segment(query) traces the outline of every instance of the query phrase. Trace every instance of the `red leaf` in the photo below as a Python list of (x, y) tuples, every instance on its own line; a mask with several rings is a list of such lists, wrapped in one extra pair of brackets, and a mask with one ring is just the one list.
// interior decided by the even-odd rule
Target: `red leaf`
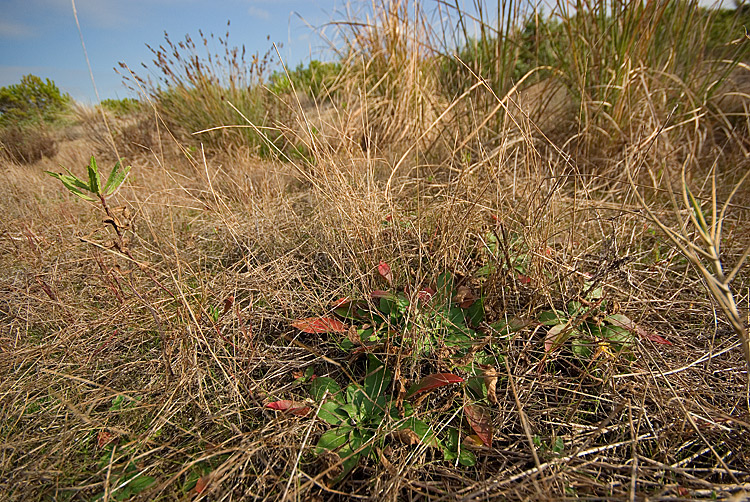
[(199, 478), (196, 482), (194, 489), (195, 494), (200, 494), (204, 492), (207, 486), (210, 479), (209, 475), (205, 476), (203, 476)]
[(347, 297), (343, 297), (331, 303), (331, 307), (332, 309), (336, 309), (344, 307), (348, 307), (351, 303), (352, 302), (351, 298)]
[(370, 296), (374, 299), (384, 298), (390, 296), (386, 291), (378, 290), (374, 290), (371, 294)]
[(328, 317), (310, 317), (312, 318), (301, 319), (291, 323), (292, 326), (306, 333), (327, 333), (332, 332), (339, 333), (343, 333), (347, 331), (347, 325), (337, 319)]
[(393, 284), (393, 278), (392, 271), (389, 265), (385, 262), (381, 260), (378, 266), (378, 271), (381, 276), (391, 285)]
[(234, 303), (234, 297), (235, 296), (231, 295), (224, 299), (224, 306), (223, 310), (222, 315), (225, 315)]
[(621, 327), (638, 335), (643, 338), (662, 345), (673, 345), (671, 342), (657, 334), (649, 332), (640, 326), (623, 314), (612, 314), (614, 315), (607, 316), (605, 320), (615, 326)]
[(100, 430), (97, 435), (97, 444), (98, 448), (102, 448), (107, 445), (111, 443), (117, 439), (117, 436), (110, 433), (105, 430)]
[(267, 408), (274, 409), (272, 410), (291, 413), (295, 415), (301, 416), (305, 416), (312, 410), (309, 406), (289, 400), (280, 400), (274, 402), (268, 403), (264, 406)]
[(435, 290), (429, 287), (427, 287), (417, 292), (418, 298), (419, 300), (424, 302), (428, 302), (430, 301), (432, 297), (436, 292)]
[(647, 332), (641, 329), (637, 333), (642, 337), (655, 343), (663, 345), (674, 345), (670, 341), (661, 336), (654, 333)]
[(525, 284), (527, 285), (531, 283), (532, 282), (530, 277), (519, 273), (518, 276), (518, 280), (521, 284)]
[(493, 433), (491, 419), (488, 411), (478, 405), (466, 404), (464, 408), (465, 415), (471, 427), (479, 438), (487, 447), (491, 447)]
[(420, 393), (430, 391), (437, 388), (455, 383), (460, 383), (464, 381), (461, 377), (450, 373), (438, 373), (436, 374), (429, 375), (423, 378), (417, 383), (411, 386), (406, 396), (408, 398)]

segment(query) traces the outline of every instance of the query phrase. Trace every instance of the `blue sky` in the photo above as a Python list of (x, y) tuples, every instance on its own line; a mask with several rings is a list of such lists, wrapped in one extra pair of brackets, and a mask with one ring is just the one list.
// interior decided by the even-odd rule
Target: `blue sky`
[[(132, 96), (113, 69), (122, 61), (143, 76), (142, 62), (151, 63), (152, 55), (145, 44), (157, 47), (164, 43), (164, 31), (168, 32), (172, 41), (177, 42), (187, 34), (198, 41), (198, 29), (207, 34), (224, 35), (227, 21), (231, 20), (230, 45), (237, 46), (244, 44), (249, 53), (264, 53), (271, 48), (271, 42), (282, 42), (281, 54), (288, 66), (292, 67), (313, 57), (326, 60), (326, 42), (316, 33), (322, 29), (325, 36), (334, 37), (336, 31), (325, 23), (348, 18), (347, 9), (365, 8), (371, 3), (367, 0), (75, 0), (78, 16), (100, 97), (104, 99)], [(22, 76), (29, 73), (54, 80), (61, 89), (80, 101), (92, 103), (96, 101), (74, 17), (71, 0), (0, 0), (0, 86), (18, 83)], [(458, 0), (464, 9), (475, 0)], [(427, 7), (437, 5), (435, 1), (426, 0), (422, 3)], [(704, 4), (712, 4), (713, 0), (700, 0)], [(550, 0), (529, 0), (536, 3)]]
[[(281, 55), (291, 67), (312, 57), (325, 58), (325, 42), (314, 32), (333, 18), (343, 19), (348, 2), (344, 0), (221, 0), (213, 1), (183, 0), (76, 0), (75, 5), (100, 98), (125, 97), (131, 95), (113, 69), (121, 61), (142, 72), (141, 62), (150, 63), (153, 56), (144, 44), (157, 47), (164, 42), (164, 31), (168, 32), (172, 41), (180, 41), (187, 33), (197, 40), (199, 28), (206, 34), (225, 35), (227, 21), (231, 20), (230, 45), (245, 45), (249, 53), (264, 53), (271, 48), (271, 42), (282, 42)], [(54, 80), (60, 88), (78, 100), (93, 103), (95, 99), (70, 0), (0, 0), (0, 86), (18, 83), (23, 75), (30, 73)], [(334, 33), (329, 27), (325, 33)]]

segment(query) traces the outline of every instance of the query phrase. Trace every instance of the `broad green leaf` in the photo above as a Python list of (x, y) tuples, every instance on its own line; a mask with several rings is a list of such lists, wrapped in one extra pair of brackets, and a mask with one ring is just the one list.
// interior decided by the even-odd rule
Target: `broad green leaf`
[(326, 401), (320, 408), (317, 415), (318, 417), (331, 425), (340, 425), (346, 423), (347, 419), (346, 413), (343, 411), (338, 403), (331, 401)]
[(110, 195), (116, 191), (120, 186), (125, 179), (131, 167), (129, 166), (122, 168), (120, 160), (118, 160), (111, 172), (109, 176), (105, 185), (104, 190), (106, 195)]
[(373, 399), (384, 392), (390, 383), (391, 379), (391, 374), (381, 362), (373, 354), (368, 354), (367, 374), (364, 380), (364, 389), (366, 394)]
[(574, 316), (576, 316), (581, 310), (582, 305), (581, 302), (577, 301), (570, 301), (568, 304), (568, 311), (569, 315)]
[(349, 426), (340, 426), (327, 431), (321, 435), (315, 448), (315, 455), (322, 455), (326, 450), (331, 451), (336, 451), (349, 440), (349, 434), (352, 432), (353, 428)]
[(351, 419), (356, 421), (358, 424), (362, 418), (361, 408), (357, 405), (353, 404), (344, 404), (339, 407), (340, 411), (346, 414), (347, 419)]
[(341, 395), (341, 388), (331, 377), (318, 377), (311, 382), (310, 394), (314, 400), (318, 401), (322, 400), (326, 390), (328, 390), (329, 397), (333, 400), (343, 405), (343, 398)]
[(559, 324), (552, 327), (548, 332), (545, 338), (545, 352), (549, 352), (557, 349), (565, 343), (568, 339), (572, 337), (575, 339), (579, 338), (583, 335), (577, 330), (572, 328), (567, 324)]
[(90, 162), (87, 168), (88, 172), (89, 180), (89, 190), (93, 193), (97, 195), (101, 193), (101, 182), (96, 161), (93, 155), (90, 159)]
[(349, 445), (345, 445), (340, 449), (338, 453), (342, 461), (343, 470), (333, 481), (335, 484), (341, 480), (358, 465), (360, 458), (366, 454), (365, 450), (361, 452), (356, 452), (356, 450)]
[(73, 194), (85, 200), (92, 201), (96, 200), (82, 192), (82, 189), (88, 191), (88, 186), (83, 182), (72, 174), (68, 175), (64, 175), (60, 173), (56, 173), (48, 171), (44, 171), (48, 174), (60, 180), (67, 189)]
[(581, 359), (588, 359), (591, 355), (592, 352), (590, 343), (584, 340), (576, 338), (572, 341), (571, 345), (571, 349), (574, 355)]
[(568, 320), (557, 313), (553, 311), (544, 311), (539, 314), (538, 319), (539, 322), (547, 326), (554, 326), (560, 324), (565, 324)]
[(442, 449), (445, 461), (451, 462), (457, 459), (460, 464), (466, 466), (472, 466), (476, 464), (476, 457), (472, 452), (460, 447), (459, 431), (453, 427), (448, 430), (448, 435), (445, 446)]
[(419, 420), (414, 417), (410, 417), (399, 429), (401, 430), (406, 429), (413, 431), (419, 438), (420, 442), (428, 446), (435, 447), (440, 447), (440, 444), (434, 431), (428, 424), (423, 421)]
[(483, 299), (479, 297), (465, 312), (465, 317), (467, 324), (474, 327), (478, 327), (484, 318), (484, 312)]
[(600, 328), (601, 335), (608, 340), (626, 346), (633, 345), (634, 337), (630, 331), (620, 326), (604, 326)]
[(360, 384), (353, 383), (348, 385), (346, 389), (346, 399), (347, 403), (356, 407), (360, 407), (365, 395), (364, 391), (362, 390)]
[(466, 449), (462, 449), (459, 454), (458, 459), (460, 464), (467, 467), (471, 467), (475, 465), (477, 461), (474, 453)]
[(127, 486), (128, 486), (132, 494), (136, 494), (141, 492), (145, 490), (155, 483), (156, 479), (150, 476), (139, 475), (129, 481)]

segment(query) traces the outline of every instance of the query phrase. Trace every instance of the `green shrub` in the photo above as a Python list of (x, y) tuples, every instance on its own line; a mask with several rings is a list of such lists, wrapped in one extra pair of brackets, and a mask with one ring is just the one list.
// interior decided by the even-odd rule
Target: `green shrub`
[(277, 95), (291, 92), (292, 87), (297, 91), (316, 99), (324, 99), (330, 97), (333, 91), (333, 86), (341, 70), (341, 64), (337, 62), (321, 62), (317, 60), (313, 60), (306, 66), (301, 63), (293, 70), (288, 72), (274, 72), (270, 78), (270, 90)]
[[(267, 126), (268, 93), (262, 86), (272, 59), (269, 51), (264, 57), (256, 53), (247, 60), (245, 48), (230, 46), (228, 30), (224, 37), (206, 36), (200, 31), (200, 43), (196, 43), (188, 34), (183, 41), (175, 43), (165, 33), (165, 44), (156, 49), (149, 47), (154, 56), (155, 73), (160, 76), (157, 82), (135, 76), (139, 87), (145, 87), (168, 126), (184, 140), (193, 142), (197, 140), (207, 146), (221, 148), (243, 146), (262, 153), (268, 150), (268, 130)], [(219, 43), (221, 54), (212, 52), (215, 39)]]
[(103, 109), (113, 113), (114, 115), (119, 117), (132, 114), (142, 110), (142, 105), (140, 101), (132, 98), (123, 98), (121, 99), (106, 99), (101, 101), (100, 105)]
[(60, 114), (66, 110), (71, 102), (69, 94), (62, 94), (54, 82), (49, 79), (43, 80), (39, 77), (30, 74), (24, 76), (19, 84), (11, 85), (0, 89), (0, 125), (5, 125), (29, 123), (51, 122), (58, 118)]

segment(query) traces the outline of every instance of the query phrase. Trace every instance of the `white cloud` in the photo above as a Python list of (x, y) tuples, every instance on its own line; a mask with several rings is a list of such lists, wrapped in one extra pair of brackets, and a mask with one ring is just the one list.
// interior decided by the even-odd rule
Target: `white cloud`
[(10, 38), (14, 39), (27, 38), (35, 35), (35, 31), (30, 27), (22, 23), (16, 23), (5, 20), (0, 20), (0, 38)]
[(269, 20), (271, 17), (270, 12), (264, 9), (254, 6), (248, 7), (248, 12), (250, 15), (252, 17), (264, 20)]

